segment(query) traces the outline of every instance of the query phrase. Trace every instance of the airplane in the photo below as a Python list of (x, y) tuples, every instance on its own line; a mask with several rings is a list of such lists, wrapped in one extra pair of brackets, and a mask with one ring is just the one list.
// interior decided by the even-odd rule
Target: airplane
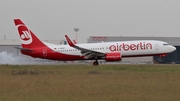
[(54, 60), (64, 61), (83, 60), (95, 60), (92, 65), (96, 66), (99, 65), (98, 59), (99, 60), (104, 60), (108, 62), (120, 61), (123, 59), (121, 58), (130, 57), (151, 56), (163, 56), (176, 50), (175, 46), (170, 45), (166, 42), (155, 40), (145, 40), (125, 41), (112, 42), (92, 43), (87, 43), (81, 44), (77, 43), (73, 43), (70, 38), (66, 35), (65, 36), (66, 39), (68, 44), (66, 45), (57, 45), (41, 41), (23, 22), (19, 19), (14, 19), (15, 26), (16, 26), (18, 31), (22, 47), (23, 48), (15, 47), (20, 50), (22, 54), (30, 56), (36, 58), (40, 58)]

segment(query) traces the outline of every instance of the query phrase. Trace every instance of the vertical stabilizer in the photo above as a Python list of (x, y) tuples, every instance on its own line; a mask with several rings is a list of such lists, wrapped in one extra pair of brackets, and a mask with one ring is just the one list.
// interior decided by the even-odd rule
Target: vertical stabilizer
[(25, 48), (36, 48), (45, 46), (41, 40), (26, 26), (20, 19), (14, 19), (15, 26), (17, 26), (18, 31), (20, 38), (22, 47)]

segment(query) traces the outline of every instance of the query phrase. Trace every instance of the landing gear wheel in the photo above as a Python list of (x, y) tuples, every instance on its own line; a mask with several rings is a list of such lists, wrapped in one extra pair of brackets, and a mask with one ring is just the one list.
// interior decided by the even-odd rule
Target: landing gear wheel
[(93, 62), (94, 67), (95, 66), (98, 66), (99, 64), (97, 60)]

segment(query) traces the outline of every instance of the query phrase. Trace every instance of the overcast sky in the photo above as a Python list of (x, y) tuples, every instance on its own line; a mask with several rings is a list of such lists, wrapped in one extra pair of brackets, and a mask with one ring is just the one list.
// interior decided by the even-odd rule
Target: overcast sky
[(167, 36), (180, 37), (180, 0), (0, 0), (0, 39), (4, 39), (4, 35), (6, 35), (6, 39), (19, 39), (16, 28), (13, 21), (14, 18), (18, 18), (22, 19), (25, 24), (42, 40), (60, 40), (65, 39), (64, 35), (67, 34), (71, 39), (75, 39), (75, 33), (74, 28), (79, 28), (78, 37), (78, 43), (86, 43), (88, 36), (138, 36)]

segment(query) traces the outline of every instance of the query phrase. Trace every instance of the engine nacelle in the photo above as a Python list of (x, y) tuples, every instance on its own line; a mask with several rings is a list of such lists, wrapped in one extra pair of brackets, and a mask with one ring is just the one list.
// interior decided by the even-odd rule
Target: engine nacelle
[(164, 57), (168, 55), (166, 54), (163, 54), (159, 55), (159, 57)]
[(106, 53), (105, 58), (106, 61), (121, 61), (121, 53), (119, 52), (109, 52), (111, 53)]

